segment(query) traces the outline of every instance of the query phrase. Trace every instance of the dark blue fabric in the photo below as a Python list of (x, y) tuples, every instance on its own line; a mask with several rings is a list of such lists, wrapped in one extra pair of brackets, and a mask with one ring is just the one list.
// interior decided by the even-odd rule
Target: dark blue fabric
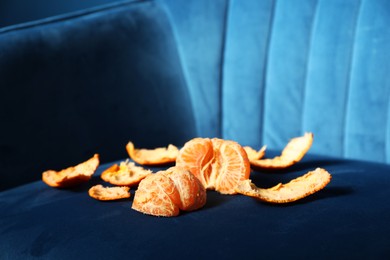
[(96, 6), (114, 2), (118, 2), (118, 0), (90, 0), (86, 1), (72, 0), (59, 0), (55, 1), (49, 0), (36, 0), (32, 1), (26, 0), (2, 0), (0, 3), (0, 28), (3, 27), (37, 20), (54, 16), (55, 15), (61, 15), (65, 13), (76, 11)]
[(100, 153), (102, 162), (112, 161), (126, 156), (125, 144), (131, 139), (137, 147), (150, 147), (165, 146), (169, 144), (182, 145), (189, 139), (196, 136), (196, 127), (191, 102), (176, 47), (176, 42), (165, 14), (155, 3), (148, 1), (133, 3), (127, 3), (98, 11), (74, 16), (67, 16), (34, 24), (30, 24), (0, 31), (0, 177), (0, 190), (39, 179), (43, 170), (50, 169), (60, 169), (87, 159), (95, 153)]
[(390, 259), (390, 165), (338, 159), (323, 156), (307, 155), (302, 161), (286, 171), (277, 173), (254, 172), (250, 175), (256, 185), (263, 187), (269, 187), (280, 182), (286, 182), (317, 167), (325, 167), (333, 176), (331, 183), (323, 190), (303, 200), (287, 205), (269, 205), (241, 195), (222, 195), (212, 191), (207, 192), (208, 199), (204, 208), (194, 212), (182, 214), (173, 218), (160, 218), (141, 214), (131, 209), (132, 199), (114, 202), (101, 202), (88, 197), (87, 190), (92, 184), (103, 183), (98, 176), (108, 165), (101, 166), (90, 183), (72, 190), (60, 190), (49, 187), (40, 181), (0, 193), (0, 259), (22, 259), (37, 257), (44, 259), (173, 259), (280, 259), (284, 258), (305, 259)]
[(223, 98), (222, 93), (222, 69), (224, 57), (223, 53), (225, 42), (225, 27), (227, 16), (228, 1), (224, 0), (215, 0), (211, 1), (207, 0), (186, 1), (178, 0), (157, 0), (161, 5), (165, 7), (172, 23), (177, 39), (178, 48), (180, 52), (183, 63), (183, 69), (185, 73), (193, 105), (194, 115), (196, 120), (198, 135), (204, 137), (221, 137), (222, 133), (222, 120), (223, 116), (222, 103)]

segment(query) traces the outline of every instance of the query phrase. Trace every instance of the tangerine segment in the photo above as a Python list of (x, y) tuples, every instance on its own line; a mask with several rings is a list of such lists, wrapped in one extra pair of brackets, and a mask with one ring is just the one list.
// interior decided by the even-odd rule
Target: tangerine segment
[(100, 163), (98, 154), (95, 154), (94, 156), (86, 161), (74, 166), (58, 171), (52, 170), (48, 170), (42, 173), (42, 180), (48, 185), (52, 187), (59, 187), (59, 188), (76, 186), (77, 185), (89, 181), (91, 177), (95, 172)]
[(205, 188), (199, 180), (199, 179), (194, 176), (190, 171), (177, 167), (172, 167), (163, 172), (163, 173), (171, 179), (174, 183), (180, 195), (181, 204), (179, 206), (181, 210), (188, 211), (192, 211), (200, 208), (204, 206), (206, 202), (206, 197), (207, 197)]
[(305, 133), (303, 136), (299, 137), (292, 138), (285, 147), (282, 152), (280, 156), (277, 156), (271, 159), (250, 160), (251, 165), (259, 168), (268, 169), (279, 169), (286, 168), (300, 161), (304, 156), (310, 148), (313, 142), (313, 133)]
[(206, 138), (194, 138), (184, 144), (185, 145), (180, 149), (179, 154), (176, 160), (176, 166), (189, 170), (196, 177), (197, 177), (205, 188), (208, 188), (209, 179), (212, 171), (212, 164), (214, 156), (213, 144), (210, 139)]
[(223, 194), (236, 194), (235, 188), (241, 180), (242, 181), (248, 179), (250, 174), (250, 164), (246, 153), (244, 149), (237, 142), (226, 140), (214, 138), (212, 140), (215, 155), (215, 160), (213, 163), (213, 173), (211, 174), (209, 186), (214, 186), (215, 190)]
[(249, 160), (259, 160), (264, 157), (266, 148), (266, 146), (263, 146), (260, 150), (256, 151), (256, 150), (249, 146), (244, 146), (246, 147), (243, 147), (247, 154)]
[(258, 187), (249, 180), (245, 180), (239, 183), (240, 184), (236, 187), (236, 191), (241, 194), (253, 197), (262, 201), (273, 203), (286, 203), (295, 201), (310, 195), (322, 189), (330, 182), (331, 178), (330, 173), (325, 170), (326, 169), (318, 168), (313, 171), (308, 172), (308, 173), (293, 180), (286, 184), (279, 184), (271, 188), (265, 189)]
[(114, 185), (123, 186), (132, 186), (137, 184), (148, 175), (152, 174), (152, 171), (148, 170), (136, 165), (128, 160), (124, 162), (120, 162), (120, 164), (115, 164), (110, 167), (102, 173), (101, 178), (105, 181), (110, 183)]
[(211, 139), (205, 138), (196, 138), (187, 142), (180, 151), (176, 161), (176, 166), (189, 170), (193, 174), (199, 179), (206, 189), (212, 189), (224, 194), (236, 194), (235, 187), (239, 181), (249, 178), (250, 170), (250, 164), (245, 151), (237, 142), (215, 138)]
[(159, 165), (171, 163), (175, 162), (176, 159), (179, 152), (179, 150), (175, 145), (169, 144), (167, 148), (161, 147), (153, 149), (136, 149), (133, 144), (134, 143), (130, 142), (126, 145), (126, 149), (131, 159), (139, 164), (144, 165)]
[(133, 209), (142, 213), (157, 216), (171, 217), (179, 215), (179, 206), (181, 202), (179, 193), (175, 186), (174, 182), (168, 177), (161, 172), (155, 174), (149, 175), (139, 183), (138, 189), (136, 190), (133, 201), (132, 208)]
[(103, 187), (103, 186), (99, 184), (94, 186), (90, 188), (88, 192), (89, 196), (98, 200), (107, 201), (112, 200), (116, 200), (121, 199), (128, 198), (132, 195), (128, 192), (130, 188), (126, 186), (118, 187)]

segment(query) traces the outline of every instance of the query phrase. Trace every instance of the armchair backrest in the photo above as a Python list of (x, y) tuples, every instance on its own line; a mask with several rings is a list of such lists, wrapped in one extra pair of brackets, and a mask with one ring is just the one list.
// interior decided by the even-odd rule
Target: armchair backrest
[(122, 159), (128, 157), (125, 147), (128, 141), (133, 141), (137, 147), (147, 148), (165, 146), (171, 143), (179, 146), (196, 135), (195, 124), (190, 97), (182, 71), (182, 65), (177, 52), (175, 39), (172, 34), (170, 24), (164, 11), (154, 1), (138, 1), (133, 3), (127, 2), (31, 23), (0, 29), (0, 190), (41, 178), (42, 171), (49, 169), (59, 170), (76, 164), (91, 157), (95, 152), (100, 154), (102, 163)]
[(390, 2), (386, 0), (325, 0), (321, 1), (295, 0), (266, 0), (262, 1), (252, 0), (241, 1), (237, 0), (193, 1), (160, 0), (166, 7), (171, 17), (178, 40), (188, 83), (193, 102), (200, 135), (214, 135), (259, 147), (265, 143), (270, 149), (281, 149), (289, 139), (308, 131), (314, 132), (315, 140), (311, 152), (328, 155), (390, 163), (390, 12)]

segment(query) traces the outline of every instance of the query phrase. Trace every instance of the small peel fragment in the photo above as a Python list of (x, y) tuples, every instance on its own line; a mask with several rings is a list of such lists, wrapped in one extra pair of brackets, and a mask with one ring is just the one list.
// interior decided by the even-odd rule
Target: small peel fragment
[(133, 186), (138, 184), (142, 180), (153, 172), (136, 165), (128, 160), (127, 161), (122, 162), (118, 165), (117, 163), (113, 165), (107, 169), (101, 174), (101, 178), (105, 181), (111, 184), (119, 186)]
[(129, 193), (130, 188), (126, 186), (118, 187), (105, 187), (99, 184), (94, 186), (90, 188), (88, 192), (89, 196), (95, 199), (103, 201), (117, 200), (126, 198), (130, 198), (131, 194)]
[(266, 148), (266, 146), (264, 146), (259, 150), (258, 151), (249, 146), (245, 146), (243, 147), (247, 154), (248, 158), (250, 161), (255, 160), (259, 160), (263, 158), (265, 154)]
[(137, 163), (143, 165), (161, 165), (173, 163), (175, 162), (179, 152), (179, 149), (175, 146), (169, 143), (168, 147), (160, 147), (153, 149), (136, 149), (132, 142), (127, 142), (126, 149), (131, 159)]
[(48, 185), (52, 187), (61, 188), (66, 188), (76, 186), (82, 183), (89, 181), (99, 165), (100, 161), (99, 160), (99, 155), (95, 154), (94, 156), (86, 161), (74, 166), (69, 167), (65, 169), (58, 171), (52, 170), (48, 170), (42, 173), (42, 180)]
[(273, 187), (266, 189), (257, 187), (256, 185), (252, 183), (250, 179), (242, 181), (239, 184), (236, 188), (236, 191), (241, 194), (248, 196), (253, 197), (262, 201), (272, 203), (286, 203), (293, 202), (308, 196), (322, 189), (330, 182), (331, 178), (331, 174), (322, 168), (318, 168), (313, 171), (310, 171), (304, 175), (297, 178), (293, 180), (286, 184), (279, 184)]
[(313, 142), (313, 133), (305, 133), (303, 136), (292, 138), (285, 147), (282, 152), (280, 156), (277, 156), (273, 158), (269, 158), (263, 159), (258, 160), (250, 159), (250, 164), (255, 167), (262, 169), (282, 169), (287, 168), (291, 166), (300, 161), (311, 147)]

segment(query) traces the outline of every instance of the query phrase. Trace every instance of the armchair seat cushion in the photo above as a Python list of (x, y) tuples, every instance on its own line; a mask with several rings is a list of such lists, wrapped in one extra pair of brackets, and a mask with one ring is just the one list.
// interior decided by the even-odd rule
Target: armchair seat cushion
[(384, 259), (390, 257), (390, 236), (390, 213), (390, 166), (383, 164), (337, 159), (322, 156), (308, 155), (300, 163), (281, 173), (253, 172), (251, 176), (254, 183), (262, 187), (270, 187), (280, 182), (286, 182), (317, 167), (326, 168), (332, 175), (332, 181), (324, 190), (295, 203), (283, 205), (266, 204), (242, 195), (224, 195), (208, 190), (206, 206), (198, 211), (182, 214), (177, 217), (165, 218), (144, 215), (131, 209), (132, 198), (120, 201), (103, 202), (90, 198), (87, 191), (90, 186), (103, 182), (98, 175), (111, 164), (102, 165), (90, 183), (74, 189), (54, 189), (39, 181), (0, 193), (0, 258), (13, 259), (35, 257), (46, 259), (116, 259), (127, 257), (134, 259), (181, 259), (189, 257), (226, 259), (249, 258), (278, 258), (289, 257), (313, 259), (348, 258), (365, 258)]

